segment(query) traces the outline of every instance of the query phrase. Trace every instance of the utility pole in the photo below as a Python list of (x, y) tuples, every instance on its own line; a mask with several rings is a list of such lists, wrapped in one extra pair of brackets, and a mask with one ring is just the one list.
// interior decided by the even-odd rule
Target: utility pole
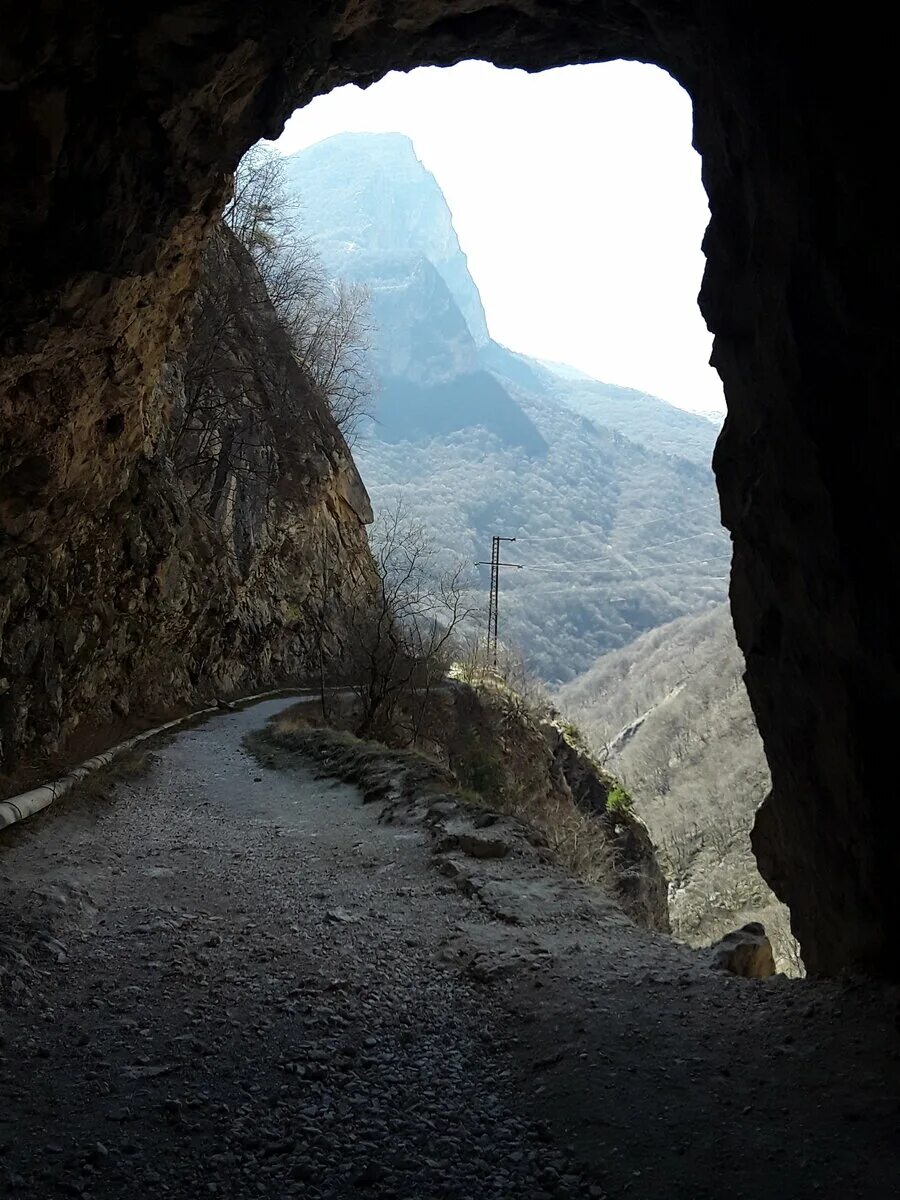
[(505, 542), (515, 542), (517, 538), (494, 535), (492, 539), (491, 559), (489, 563), (485, 561), (476, 561), (475, 565), (491, 565), (491, 574), (489, 598), (488, 623), (487, 652), (494, 668), (498, 666), (498, 627), (499, 587), (500, 567), (506, 567), (517, 569), (523, 569), (522, 564), (500, 562), (500, 543)]

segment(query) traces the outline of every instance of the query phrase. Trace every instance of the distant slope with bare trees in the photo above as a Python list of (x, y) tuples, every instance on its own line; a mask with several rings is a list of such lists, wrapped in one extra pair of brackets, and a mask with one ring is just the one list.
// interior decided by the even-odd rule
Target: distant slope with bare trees
[(761, 742), (743, 682), (744, 659), (736, 642), (727, 603), (702, 614), (681, 618), (644, 634), (626, 647), (601, 657), (586, 673), (560, 689), (556, 698), (561, 710), (633, 796), (637, 810), (649, 826), (671, 885), (670, 906), (674, 931), (692, 944), (705, 944), (737, 925), (753, 919), (763, 920), (774, 941), (782, 969), (797, 970), (796, 949), (790, 936), (786, 913), (758, 874), (748, 837), (756, 809), (769, 788), (769, 776)]

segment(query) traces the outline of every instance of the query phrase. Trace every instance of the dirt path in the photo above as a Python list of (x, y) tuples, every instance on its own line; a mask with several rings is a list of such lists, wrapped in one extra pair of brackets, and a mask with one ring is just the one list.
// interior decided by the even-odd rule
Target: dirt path
[(156, 752), (149, 772), (117, 787), (114, 802), (76, 799), (5, 835), (0, 850), (0, 1005), (0, 1188), (17, 1197), (346, 1197), (360, 1195), (417, 1200), (625, 1196), (680, 1200), (708, 1197), (895, 1197), (900, 1189), (897, 994), (872, 988), (777, 981), (762, 985), (713, 976), (687, 951), (635, 929), (610, 903), (523, 857), (438, 872), (421, 825), (385, 825), (351, 788), (317, 781), (306, 771), (264, 769), (242, 747), (242, 736), (289, 702), (272, 701), (187, 731)]

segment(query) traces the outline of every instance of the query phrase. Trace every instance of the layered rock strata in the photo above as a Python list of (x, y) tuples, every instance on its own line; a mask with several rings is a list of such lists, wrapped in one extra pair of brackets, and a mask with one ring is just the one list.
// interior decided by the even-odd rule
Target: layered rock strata
[[(160, 417), (133, 454), (125, 452), (112, 496), (89, 505), (71, 500), (57, 513), (60, 538), (54, 544), (24, 528), (0, 558), (0, 741), (5, 769), (60, 747), (85, 723), (103, 726), (214, 695), (229, 695), (304, 677), (319, 669), (321, 651), (332, 670), (344, 650), (344, 613), (372, 577), (365, 528), (372, 515), (364, 487), (326, 404), (296, 363), (252, 260), (223, 228), (206, 254), (200, 303), (184, 351), (167, 363), (147, 404)], [(112, 457), (116, 446), (127, 441), (122, 413), (100, 418), (85, 433), (86, 445)], [(185, 430), (186, 384), (198, 371), (196, 341), (215, 328), (203, 344), (204, 410)], [(290, 410), (289, 437), (277, 424), (286, 404)]]

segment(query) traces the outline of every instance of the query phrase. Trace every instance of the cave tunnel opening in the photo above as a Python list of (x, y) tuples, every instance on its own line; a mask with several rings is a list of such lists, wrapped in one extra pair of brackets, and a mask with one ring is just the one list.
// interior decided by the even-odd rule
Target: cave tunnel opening
[[(501, 628), (506, 657), (519, 653), (535, 681), (554, 689), (557, 705), (638, 800), (670, 882), (669, 915), (676, 935), (702, 945), (752, 920), (763, 920), (781, 970), (803, 970), (787, 911), (760, 880), (748, 841), (753, 818), (769, 787), (768, 769), (741, 678), (745, 664), (734, 642), (727, 597), (730, 545), (720, 522), (710, 459), (722, 418), (722, 384), (708, 365), (711, 342), (695, 302), (703, 271), (701, 244), (709, 213), (692, 136), (691, 99), (669, 75), (650, 65), (620, 61), (527, 74), (477, 62), (391, 74), (367, 89), (342, 87), (293, 114), (273, 148), (260, 144), (237, 172), (240, 209), (225, 218), (244, 238), (255, 229), (246, 209), (266, 203), (271, 232), (307, 272), (311, 262), (363, 304), (343, 326), (348, 370), (332, 401), (373, 504), (375, 540), (397, 505), (424, 530), (446, 565), (484, 560), (494, 529), (516, 538), (507, 555), (522, 565), (503, 575)], [(478, 614), (465, 629), (477, 641), (489, 612), (487, 563), (477, 576)], [(306, 315), (299, 324), (298, 353), (316, 370)], [(275, 272), (268, 242), (257, 254), (264, 276)], [(627, 685), (617, 681), (628, 656)]]
[[(898, 815), (878, 784), (882, 754), (877, 715), (893, 709), (898, 693), (894, 590), (862, 536), (872, 512), (892, 512), (893, 417), (883, 404), (893, 377), (891, 314), (898, 242), (879, 174), (879, 146), (891, 108), (877, 61), (849, 90), (830, 67), (844, 52), (843, 32), (824, 18), (817, 26), (817, 53), (808, 52), (808, 14), (690, 4), (499, 6), (424, 5), (406, 17), (365, 4), (350, 15), (326, 4), (311, 18), (272, 0), (248, 13), (222, 2), (198, 14), (177, 4), (105, 19), (101, 4), (84, 15), (81, 34), (57, 27), (54, 5), (11, 13), (3, 100), (8, 138), (4, 149), (3, 468), (4, 589), (11, 601), (5, 648), (4, 743), (34, 747), (60, 733), (68, 710), (93, 706), (96, 683), (76, 668), (77, 633), (61, 655), (46, 618), (83, 567), (83, 587), (91, 586), (85, 549), (112, 508), (128, 506), (134, 464), (159, 434), (164, 413), (156, 392), (168, 344), (192, 296), (201, 244), (225, 197), (228, 174), (255, 139), (276, 134), (289, 110), (341, 82), (370, 82), (391, 68), (453, 63), (471, 55), (526, 70), (620, 58), (657, 63), (681, 82), (694, 100), (695, 134), (712, 211), (701, 307), (715, 340), (713, 361), (724, 382), (730, 412), (714, 458), (724, 518), (735, 542), (731, 602), (752, 700), (772, 771), (773, 791), (757, 819), (753, 843), (764, 874), (789, 905), (811, 971), (854, 969), (896, 976), (899, 932), (892, 914)], [(109, 640), (114, 607), (91, 615), (88, 643)], [(98, 438), (97, 429), (121, 412), (122, 433)], [(847, 487), (848, 465), (868, 486)], [(64, 587), (47, 567), (52, 561), (70, 581)]]
[[(113, 806), (107, 781), (2, 834), (0, 1001), (10, 1015), (0, 1039), (0, 1173), (13, 1196), (146, 1194), (256, 1196), (445, 1195), (456, 1200), (641, 1194), (646, 1199), (897, 1194), (895, 990), (900, 952), (895, 896), (899, 816), (884, 775), (884, 718), (898, 703), (897, 584), (883, 550), (896, 504), (895, 329), (898, 237), (884, 165), (893, 125), (893, 45), (872, 24), (800, 5), (723, 5), (712, 0), (370, 2), (309, 6), (278, 0), (120, 5), (90, 0), (71, 15), (49, 0), (28, 7), (0, 1), (6, 39), (0, 58), (0, 213), (0, 767), (40, 782), (47, 757), (88, 737), (214, 702), (217, 712), (155, 747), (152, 763), (121, 761)], [(241, 156), (319, 94), (396, 71), (473, 59), (533, 71), (622, 60), (661, 67), (689, 93), (711, 212), (700, 301), (729, 408), (713, 459), (723, 520), (734, 542), (729, 603), (773, 783), (752, 835), (761, 871), (790, 909), (810, 979), (735, 980), (568, 877), (549, 889), (545, 845), (522, 838), (496, 813), (463, 814), (441, 778), (407, 823), (369, 759), (348, 790), (290, 758), (294, 697), (242, 708), (215, 699), (265, 690), (309, 671), (311, 648), (346, 632), (312, 620), (296, 589), (313, 558), (365, 574), (369, 498), (332, 420), (272, 324), (254, 272), (218, 224)], [(222, 466), (222, 444), (186, 439), (190, 468), (206, 472), (200, 513), (174, 483), (171, 439), (190, 402), (189, 332), (201, 289), (210, 320), (237, 294), (257, 311), (222, 355), (255, 400), (302, 393), (307, 419), (285, 511), (312, 514), (273, 531)], [(241, 410), (247, 470), (273, 484), (260, 425)], [(552, 762), (578, 768), (561, 734)], [(607, 819), (627, 830), (621, 794)], [(248, 344), (277, 348), (261, 363)], [(208, 292), (210, 260), (221, 292)]]

